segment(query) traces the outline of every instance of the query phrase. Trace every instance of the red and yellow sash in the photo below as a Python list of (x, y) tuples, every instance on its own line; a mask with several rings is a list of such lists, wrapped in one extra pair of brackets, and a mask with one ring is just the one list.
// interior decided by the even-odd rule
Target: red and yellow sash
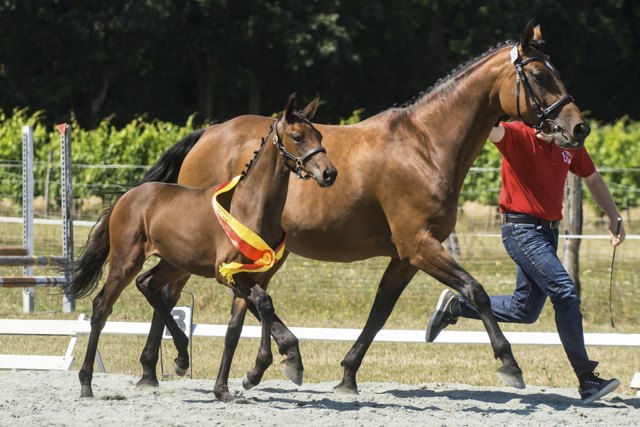
[(245, 256), (255, 262), (252, 264), (243, 264), (238, 262), (224, 263), (218, 268), (220, 272), (227, 280), (231, 284), (235, 283), (233, 275), (240, 272), (263, 272), (269, 270), (278, 261), (282, 258), (285, 246), (285, 238), (274, 250), (269, 247), (260, 236), (241, 223), (219, 204), (217, 200), (218, 195), (229, 191), (235, 187), (242, 177), (237, 175), (236, 177), (227, 182), (220, 185), (213, 191), (212, 202), (215, 213), (221, 225), (234, 246)]

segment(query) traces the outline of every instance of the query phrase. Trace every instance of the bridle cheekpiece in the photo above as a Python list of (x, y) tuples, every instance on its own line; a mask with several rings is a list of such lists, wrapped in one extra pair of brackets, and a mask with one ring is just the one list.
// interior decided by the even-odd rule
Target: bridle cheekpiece
[[(544, 107), (533, 90), (524, 70), (525, 65), (534, 62), (541, 62), (549, 69), (553, 71), (553, 67), (549, 62), (546, 57), (538, 56), (528, 58), (523, 60), (520, 56), (518, 50), (518, 43), (510, 50), (510, 57), (516, 71), (516, 104), (518, 117), (526, 124), (532, 127), (538, 131), (548, 135), (553, 135), (561, 130), (554, 120), (547, 117), (552, 113), (566, 104), (574, 102), (574, 98), (570, 95), (565, 96), (551, 105)], [(520, 108), (520, 81), (526, 91), (529, 95), (530, 102), (534, 105), (539, 122), (536, 124), (531, 124), (522, 118)]]

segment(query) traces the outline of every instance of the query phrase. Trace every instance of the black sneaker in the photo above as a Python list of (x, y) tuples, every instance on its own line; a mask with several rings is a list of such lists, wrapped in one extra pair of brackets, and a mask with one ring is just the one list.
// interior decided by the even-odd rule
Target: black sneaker
[(447, 289), (442, 292), (437, 303), (435, 312), (433, 314), (428, 324), (426, 332), (426, 342), (433, 342), (442, 330), (443, 330), (448, 326), (457, 323), (460, 314), (459, 303), (459, 296)]
[(583, 403), (586, 404), (590, 403), (599, 398), (615, 390), (621, 383), (615, 378), (609, 380), (601, 379), (597, 373), (591, 373), (580, 383), (579, 392)]

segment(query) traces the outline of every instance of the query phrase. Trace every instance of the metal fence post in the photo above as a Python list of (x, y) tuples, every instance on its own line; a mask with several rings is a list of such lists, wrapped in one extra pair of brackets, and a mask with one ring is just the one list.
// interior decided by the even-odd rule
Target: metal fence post
[[(61, 161), (62, 187), (61, 192), (62, 206), (62, 223), (63, 257), (70, 261), (73, 259), (73, 225), (72, 206), (73, 200), (71, 162), (72, 144), (72, 130), (70, 125), (66, 124), (56, 126), (61, 136)], [(75, 311), (75, 300), (65, 292), (63, 295), (63, 311), (66, 313)], [(71, 280), (69, 272), (65, 272), (66, 284)]]
[[(23, 246), (27, 252), (27, 256), (34, 256), (34, 209), (33, 205), (34, 189), (34, 171), (33, 160), (34, 156), (33, 141), (33, 128), (29, 126), (23, 126), (22, 133), (22, 166), (23, 218)], [(34, 297), (35, 291), (33, 287), (25, 287), (23, 290), (23, 313), (33, 313), (35, 309)], [(34, 266), (27, 266), (23, 268), (23, 276), (32, 276), (34, 271)]]

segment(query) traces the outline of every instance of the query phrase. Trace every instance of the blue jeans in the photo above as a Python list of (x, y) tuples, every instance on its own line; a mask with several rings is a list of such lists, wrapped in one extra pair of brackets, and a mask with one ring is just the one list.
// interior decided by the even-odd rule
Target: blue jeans
[[(507, 252), (517, 265), (516, 286), (512, 295), (490, 296), (491, 310), (499, 322), (530, 323), (537, 321), (548, 296), (554, 306), (556, 327), (562, 344), (575, 373), (580, 381), (594, 370), (598, 363), (589, 359), (585, 347), (579, 299), (573, 282), (556, 254), (558, 242), (558, 229), (528, 224), (503, 223), (501, 229), (503, 244)], [(467, 299), (460, 297), (461, 317), (479, 319), (478, 311)]]

